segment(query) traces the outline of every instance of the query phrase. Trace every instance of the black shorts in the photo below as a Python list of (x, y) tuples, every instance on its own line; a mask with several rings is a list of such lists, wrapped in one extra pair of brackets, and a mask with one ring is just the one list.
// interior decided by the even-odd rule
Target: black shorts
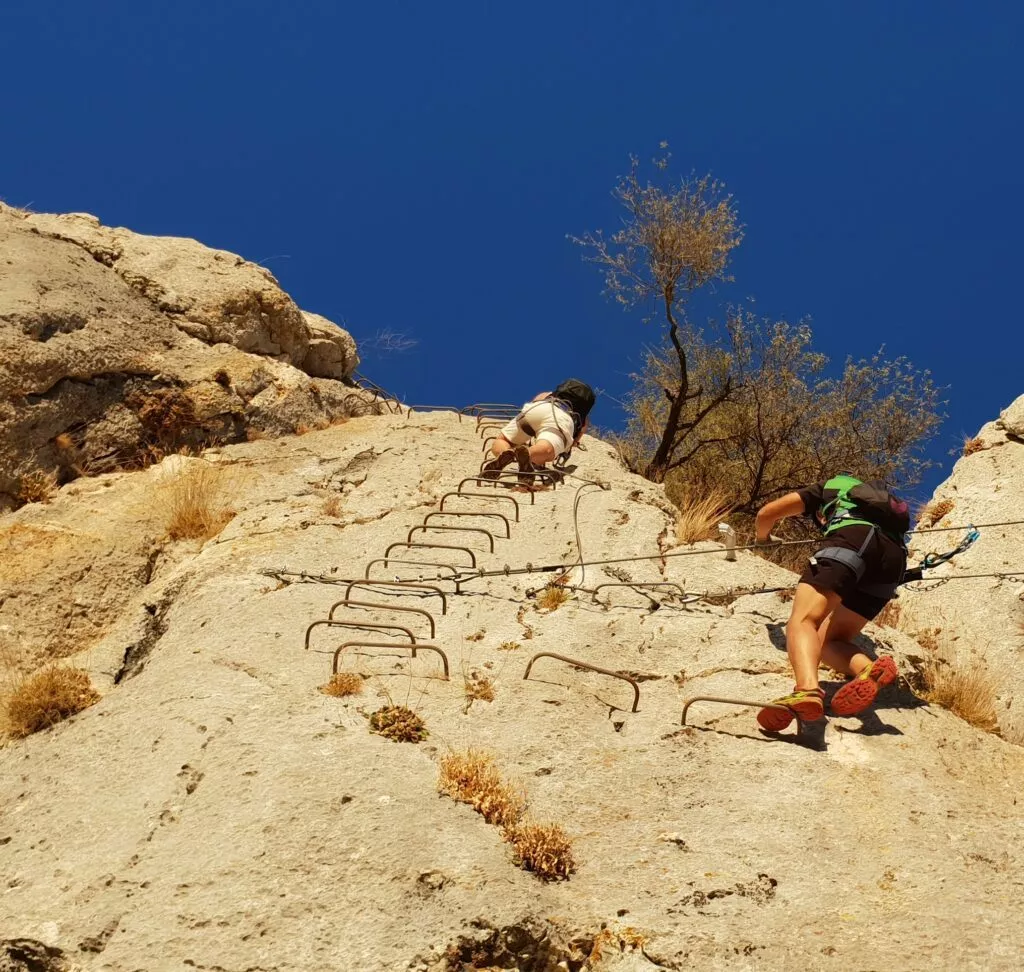
[[(906, 563), (906, 553), (902, 545), (876, 530), (862, 555), (867, 569), (859, 582), (852, 567), (830, 560), (810, 562), (800, 578), (800, 582), (808, 584), (823, 593), (837, 593), (845, 607), (867, 620), (872, 620), (879, 614), (891, 598), (864, 591), (863, 585), (896, 584), (902, 579)], [(846, 548), (858, 552), (871, 528), (861, 525), (851, 525), (829, 535), (818, 549), (823, 549), (827, 546)]]

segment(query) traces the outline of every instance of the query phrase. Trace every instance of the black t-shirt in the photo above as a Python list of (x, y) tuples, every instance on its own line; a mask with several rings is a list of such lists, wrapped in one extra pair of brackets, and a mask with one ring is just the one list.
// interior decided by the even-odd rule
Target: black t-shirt
[(796, 491), (801, 498), (804, 504), (804, 511), (805, 515), (813, 519), (820, 527), (821, 523), (818, 514), (825, 500), (824, 493), (824, 483), (819, 483), (804, 487)]

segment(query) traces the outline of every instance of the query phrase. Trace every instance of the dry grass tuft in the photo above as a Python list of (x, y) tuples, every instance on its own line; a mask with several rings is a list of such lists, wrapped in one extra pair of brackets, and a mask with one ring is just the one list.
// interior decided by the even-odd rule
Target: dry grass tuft
[(495, 697), (494, 683), (490, 677), (473, 669), (468, 675), (464, 675), (464, 693), (466, 698), (471, 701), (476, 700), (491, 702)]
[(517, 865), (536, 874), (542, 879), (547, 881), (567, 879), (576, 869), (571, 840), (560, 825), (552, 823), (543, 824), (530, 822), (510, 828), (503, 835), (513, 848)]
[(731, 510), (731, 505), (723, 492), (710, 491), (703, 496), (698, 498), (686, 494), (681, 502), (676, 524), (676, 539), (679, 544), (688, 545), (717, 536), (717, 526)]
[(465, 637), (466, 641), (474, 642), (478, 642), (482, 640), (485, 636), (486, 632), (483, 628), (474, 633)]
[(334, 697), (344, 697), (361, 694), (364, 686), (364, 678), (358, 674), (347, 672), (340, 672), (332, 675), (328, 682), (318, 688), (322, 694)]
[(59, 665), (51, 665), (18, 681), (4, 699), (0, 713), (5, 734), (19, 739), (47, 728), (89, 707), (100, 699), (100, 695), (93, 689), (88, 673), (81, 669)]
[(76, 449), (75, 444), (71, 435), (67, 433), (60, 433), (54, 439), (54, 445), (61, 451), (70, 451)]
[(503, 651), (516, 651), (521, 649), (522, 647), (521, 643), (512, 640), (503, 642), (498, 646), (498, 650)]
[(980, 661), (975, 660), (965, 665), (933, 663), (924, 669), (924, 697), (927, 701), (942, 706), (973, 726), (986, 732), (996, 732), (998, 728), (995, 705), (996, 687), (995, 680)]
[(18, 499), (23, 503), (49, 503), (57, 489), (57, 472), (48, 473), (38, 470), (20, 478), (19, 483)]
[(188, 465), (163, 486), (160, 492), (166, 511), (166, 528), (169, 539), (210, 539), (218, 534), (235, 514), (224, 503), (227, 483), (223, 471), (204, 462), (196, 462)]
[(325, 515), (335, 518), (340, 517), (342, 512), (342, 499), (340, 495), (332, 494), (325, 499), (322, 508)]
[(490, 755), (471, 749), (463, 753), (452, 753), (442, 758), (440, 765), (439, 790), (457, 801), (471, 805), (489, 823), (508, 828), (520, 820), (527, 806), (524, 794), (504, 782)]
[(303, 436), (307, 434), (312, 431), (312, 427), (305, 423), (300, 423), (296, 425), (294, 434), (297, 436)]
[(920, 528), (928, 528), (937, 524), (956, 507), (955, 501), (951, 499), (947, 498), (940, 500), (934, 500), (928, 503), (922, 508), (917, 526)]
[(555, 583), (546, 586), (543, 592), (537, 597), (536, 604), (536, 610), (545, 610), (549, 612), (554, 612), (560, 606), (569, 600), (570, 594), (565, 588)]
[(963, 455), (968, 456), (984, 450), (985, 446), (983, 439), (979, 437), (965, 437), (963, 445)]
[(430, 735), (422, 719), (414, 712), (405, 706), (395, 705), (388, 705), (372, 713), (370, 717), (370, 731), (396, 742), (409, 742), (418, 743)]

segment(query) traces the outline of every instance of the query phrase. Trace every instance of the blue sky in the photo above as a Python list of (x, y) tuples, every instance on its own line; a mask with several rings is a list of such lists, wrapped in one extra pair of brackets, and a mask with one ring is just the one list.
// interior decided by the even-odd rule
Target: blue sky
[(753, 296), (765, 316), (813, 318), (818, 344), (835, 358), (868, 355), (883, 343), (949, 384), (948, 420), (932, 453), (949, 468), (948, 451), (1023, 391), (1024, 329), (1020, 320), (1022, 121), (1024, 7), (1011, 2), (750, 2), (346, 3), (321, 0), (185, 0), (158, 4), (105, 0), (6, 0), (0, 11), (0, 78), (5, 92), (0, 159), (0, 198), (42, 211), (85, 211), (145, 233), (187, 235), (265, 263), (302, 306), (344, 324), (360, 339), (385, 331), (402, 332), (419, 343), (408, 353), (371, 356), (364, 372), (413, 403), (519, 400), (571, 373), (607, 390), (594, 419), (605, 426), (619, 421), (615, 404), (654, 331), (600, 297), (601, 280), (565, 235), (612, 225), (617, 215), (609, 192), (632, 152), (649, 158), (666, 139), (681, 170), (712, 171), (734, 194), (748, 232), (734, 262), (735, 283), (715, 294), (719, 305)]

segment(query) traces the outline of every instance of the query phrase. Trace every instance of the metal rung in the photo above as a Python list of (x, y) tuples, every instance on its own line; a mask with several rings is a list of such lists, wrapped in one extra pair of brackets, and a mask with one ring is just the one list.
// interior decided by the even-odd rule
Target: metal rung
[[(346, 583), (345, 597), (349, 598), (353, 587), (371, 588), (382, 587), (399, 588), (399, 590), (391, 591), (384, 591), (380, 593), (391, 593), (398, 596), (407, 591), (411, 596), (424, 597), (436, 595), (441, 599), (443, 615), (447, 613), (447, 596), (440, 588), (432, 585), (422, 584), (411, 581), (370, 580), (364, 579), (348, 579), (339, 583)], [(413, 594), (418, 590), (426, 591), (426, 594)]]
[(789, 713), (797, 720), (798, 736), (802, 730), (803, 723), (798, 714), (792, 709), (786, 706), (772, 702), (755, 701), (721, 697), (702, 696), (690, 697), (685, 701), (682, 710), (681, 725), (686, 725), (687, 713), (691, 705), (701, 701), (750, 707), (774, 709)]
[(406, 541), (393, 543), (384, 551), (384, 563), (387, 564), (390, 551), (396, 548), (403, 548), (450, 549), (465, 552), (469, 555), (471, 562), (471, 566), (476, 567), (477, 565), (475, 553), (469, 548), (459, 546), (413, 542)]
[[(460, 496), (461, 497), (468, 496), (489, 501), (509, 501), (513, 503), (515, 514), (515, 521), (520, 522), (520, 510), (518, 502), (514, 497), (502, 494), (488, 494), (476, 492), (465, 493), (457, 491), (455, 492), (449, 492), (441, 496), (439, 508), (440, 512), (444, 512), (444, 505), (446, 500), (450, 497)], [(530, 494), (532, 499), (533, 494)]]
[(631, 712), (637, 713), (640, 694), (639, 684), (635, 680), (624, 674), (595, 666), (589, 663), (562, 655), (550, 652), (541, 652), (534, 655), (530, 660), (523, 676), (524, 680), (528, 679), (530, 672), (535, 661), (542, 657), (548, 657), (556, 659), (577, 667), (605, 675), (628, 682), (634, 689), (634, 698)]
[[(501, 470), (492, 478), (503, 481), (513, 479), (518, 483), (527, 477), (538, 477), (544, 479), (550, 486), (555, 487), (563, 483), (563, 474), (559, 471), (549, 467), (532, 469), (528, 473), (517, 470)], [(480, 472), (481, 476), (488, 460), (484, 459), (481, 464)]]
[(444, 516), (453, 517), (479, 517), (496, 518), (502, 521), (506, 527), (506, 533), (503, 539), (510, 539), (511, 535), (511, 529), (509, 521), (503, 514), (491, 512), (479, 511), (442, 511), (429, 512), (424, 518), (423, 525), (427, 526), (429, 520), (433, 517), (440, 517)]
[(500, 431), (509, 423), (502, 421), (492, 421), (490, 422), (478, 423), (477, 428), (478, 434), (489, 429), (495, 429)]
[(419, 567), (431, 567), (451, 571), (451, 577), (437, 577), (417, 578), (423, 580), (429, 580), (433, 582), (450, 582), (454, 584), (455, 594), (461, 593), (461, 583), (464, 583), (459, 578), (459, 572), (451, 564), (435, 562), (419, 561), (409, 561), (392, 558), (376, 558), (368, 563), (365, 569), (365, 579), (370, 580), (369, 573), (371, 568), (376, 564), (382, 564), (386, 566), (392, 564), (412, 565)]
[[(332, 663), (332, 674), (336, 674), (338, 670), (338, 663), (340, 654), (349, 647), (382, 648), (407, 647), (402, 644), (353, 641), (344, 643), (335, 651)], [(445, 679), (449, 679), (449, 665), (447, 655), (437, 646), (429, 644), (409, 644), (413, 658), (417, 657), (418, 651), (427, 650), (435, 652), (441, 656)]]
[[(473, 483), (477, 484), (497, 487), (500, 480), (496, 477), (492, 478), (475, 475), (477, 476), (468, 477), (460, 481), (457, 488), (456, 493), (460, 495), (480, 495), (473, 493), (462, 493), (462, 486), (468, 483)], [(536, 500), (533, 491), (528, 491), (519, 495), (528, 495), (530, 499), (530, 505), (536, 505)], [(518, 485), (517, 483), (508, 483), (507, 480), (501, 484), (513, 486)]]
[(490, 436), (484, 439), (483, 444), (482, 452), (486, 455), (489, 445), (497, 440), (498, 436)]
[(375, 602), (365, 602), (352, 600), (345, 598), (333, 604), (329, 611), (328, 619), (333, 620), (335, 610), (340, 607), (362, 607), (404, 613), (412, 613), (426, 617), (429, 621), (431, 637), (435, 637), (436, 631), (434, 618), (429, 612), (423, 609), (397, 606)]
[(473, 527), (441, 526), (428, 525), (425, 523), (421, 525), (412, 527), (407, 534), (407, 541), (411, 541), (414, 533), (421, 531), (425, 533), (429, 530), (482, 533), (487, 537), (489, 544), (489, 552), (494, 553), (494, 536), (488, 531), (482, 528)]
[(365, 630), (398, 630), (404, 632), (413, 644), (417, 641), (411, 630), (403, 626), (391, 624), (371, 622), (359, 622), (337, 621), (330, 619), (316, 621), (309, 625), (305, 634), (305, 649), (309, 651), (312, 631), (315, 627), (322, 626), (353, 628), (361, 628)]

